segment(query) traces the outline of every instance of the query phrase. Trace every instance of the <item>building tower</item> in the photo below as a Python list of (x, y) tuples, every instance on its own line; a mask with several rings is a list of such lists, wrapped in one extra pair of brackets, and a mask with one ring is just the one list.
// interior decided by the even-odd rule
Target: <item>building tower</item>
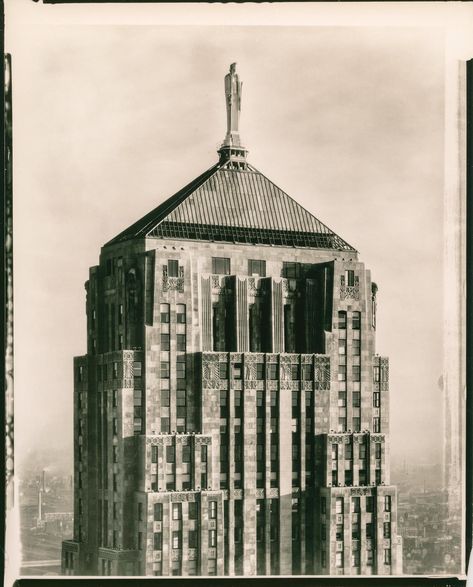
[(375, 354), (376, 286), (353, 248), (249, 164), (239, 133), (241, 87), (234, 63), (225, 79), (228, 130), (216, 164), (102, 248), (99, 265), (91, 269), (87, 284), (87, 355), (74, 359), (74, 538), (63, 543), (62, 569), (65, 574), (138, 575), (389, 574), (398, 572), (396, 490), (389, 482), (388, 359)]

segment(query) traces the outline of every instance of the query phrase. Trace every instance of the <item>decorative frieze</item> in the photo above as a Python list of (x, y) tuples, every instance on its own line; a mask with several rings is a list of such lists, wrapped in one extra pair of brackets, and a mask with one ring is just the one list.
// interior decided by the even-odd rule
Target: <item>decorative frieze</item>
[(360, 298), (359, 276), (354, 277), (354, 285), (347, 285), (345, 280), (345, 276), (341, 274), (340, 279), (340, 300), (347, 300), (352, 299), (358, 301)]

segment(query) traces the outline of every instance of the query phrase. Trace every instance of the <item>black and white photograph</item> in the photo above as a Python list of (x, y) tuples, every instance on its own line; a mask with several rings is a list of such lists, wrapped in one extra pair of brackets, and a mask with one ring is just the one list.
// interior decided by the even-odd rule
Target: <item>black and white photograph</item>
[(7, 98), (11, 132), (13, 344), (9, 388), (11, 452), (7, 473), (6, 581), (9, 586), (19, 577), (58, 577), (465, 576), (465, 423), (466, 61), (473, 57), (473, 3), (361, 4), (199, 5), (52, 5), (16, 0), (6, 5)]

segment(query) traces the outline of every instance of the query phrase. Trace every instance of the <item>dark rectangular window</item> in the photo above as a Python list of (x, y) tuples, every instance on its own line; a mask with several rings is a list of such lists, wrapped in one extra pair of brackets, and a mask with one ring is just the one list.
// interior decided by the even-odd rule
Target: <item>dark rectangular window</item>
[(265, 374), (264, 363), (257, 363), (256, 366), (256, 379), (259, 380), (264, 380), (265, 376)]
[(179, 379), (185, 379), (186, 377), (186, 366), (185, 357), (178, 357), (178, 360), (176, 364), (176, 378)]
[(169, 379), (170, 375), (170, 363), (166, 361), (161, 361), (160, 364), (160, 375), (161, 379)]
[(353, 431), (355, 432), (359, 432), (361, 428), (361, 421), (360, 417), (353, 417)]
[(381, 460), (381, 443), (375, 443), (375, 459), (379, 460), (380, 458)]
[(214, 257), (212, 259), (212, 274), (219, 274), (230, 275), (230, 258)]
[(155, 532), (154, 535), (154, 542), (153, 546), (154, 550), (161, 550), (162, 548), (162, 533), (160, 532)]
[(169, 407), (170, 405), (170, 390), (168, 389), (164, 389), (162, 390), (161, 391), (161, 407)]
[(391, 497), (390, 495), (386, 495), (384, 498), (384, 511), (386, 512), (390, 512), (391, 510)]
[(343, 524), (336, 524), (336, 540), (338, 541), (342, 541), (343, 539), (343, 535), (344, 531)]
[(177, 304), (176, 307), (176, 322), (179, 324), (185, 324), (186, 322), (186, 305), (184, 304)]
[(176, 337), (176, 345), (177, 351), (181, 352), (185, 352), (186, 350), (186, 335), (184, 334), (177, 334)]
[(175, 461), (175, 447), (173, 446), (167, 446), (166, 449), (166, 462), (169, 463), (174, 463)]
[(154, 506), (154, 520), (157, 521), (162, 521), (163, 508), (162, 503), (155, 503)]
[(290, 368), (291, 370), (291, 380), (299, 380), (299, 365), (297, 364), (291, 364)]
[(207, 447), (206, 445), (202, 445), (201, 448), (201, 462), (207, 462)]
[(237, 380), (241, 380), (242, 378), (242, 364), (240, 363), (237, 363), (233, 364), (233, 379)]
[(198, 515), (198, 506), (197, 502), (189, 502), (188, 505), (188, 515), (189, 519), (197, 519)]
[(170, 335), (168, 334), (161, 334), (160, 338), (161, 340), (161, 351), (169, 351), (170, 349)]
[(208, 546), (212, 548), (216, 547), (216, 530), (209, 530), (209, 533)]
[(262, 277), (266, 276), (266, 261), (264, 260), (250, 260), (252, 259), (248, 260), (248, 275), (252, 276), (253, 275), (261, 276)]
[(184, 463), (188, 463), (191, 462), (191, 447), (188, 445), (184, 445), (182, 448), (182, 460)]
[(359, 365), (353, 365), (352, 368), (352, 373), (353, 381), (360, 381), (361, 377), (361, 369)]
[(166, 324), (170, 322), (170, 308), (169, 304), (160, 304), (160, 322)]
[(378, 433), (381, 431), (380, 428), (380, 419), (379, 417), (375, 417), (374, 419), (373, 417), (373, 432)]
[(309, 381), (313, 379), (313, 365), (309, 364), (303, 364), (302, 367), (302, 379), (305, 381)]
[(355, 513), (360, 513), (361, 509), (360, 497), (352, 497), (352, 512)]
[(178, 260), (168, 260), (168, 276), (171, 277), (178, 277), (179, 271), (179, 265)]
[(360, 356), (361, 343), (360, 339), (353, 339), (352, 342), (352, 350), (353, 356)]
[(196, 548), (197, 548), (197, 537), (198, 535), (196, 530), (190, 530), (188, 534), (188, 547), (193, 549)]
[(169, 433), (170, 431), (170, 419), (167, 417), (162, 417), (161, 420), (161, 432), (164, 433)]
[(385, 522), (383, 525), (383, 538), (385, 539), (389, 539), (391, 536), (391, 526), (390, 522)]
[(390, 565), (391, 563), (391, 550), (389, 549), (384, 549), (384, 564)]
[(380, 407), (380, 393), (378, 392), (374, 392), (373, 395), (373, 407)]
[(172, 506), (172, 519), (175, 520), (180, 520), (182, 517), (182, 504), (180, 503), (173, 503)]
[(352, 399), (353, 403), (353, 407), (360, 407), (361, 403), (361, 393), (359, 392), (353, 392)]
[(366, 499), (366, 512), (369, 513), (373, 513), (374, 509), (374, 498), (371, 496), (367, 496)]
[(175, 549), (180, 549), (181, 545), (180, 544), (181, 540), (180, 539), (181, 536), (179, 531), (173, 531), (172, 534), (172, 548)]
[(275, 363), (268, 363), (267, 366), (266, 375), (268, 380), (277, 380), (278, 378), (278, 365)]
[(353, 287), (355, 279), (354, 280), (355, 275), (354, 270), (346, 270), (345, 272), (345, 276), (346, 286), (351, 287)]
[(354, 311), (352, 314), (352, 329), (355, 330), (359, 330), (361, 325), (361, 313), (358, 311)]
[(341, 329), (346, 329), (347, 327), (347, 315), (346, 311), (339, 311), (338, 314), (338, 328)]
[(220, 379), (228, 379), (228, 363), (224, 362), (220, 362), (219, 365), (219, 375)]

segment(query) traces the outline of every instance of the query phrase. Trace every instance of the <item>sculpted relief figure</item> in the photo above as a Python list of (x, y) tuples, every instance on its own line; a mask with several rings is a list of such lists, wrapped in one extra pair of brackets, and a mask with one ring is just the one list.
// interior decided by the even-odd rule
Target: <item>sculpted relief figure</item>
[(242, 82), (239, 81), (239, 77), (236, 71), (236, 64), (232, 62), (229, 73), (224, 77), (227, 113), (227, 133), (225, 143), (230, 144), (239, 145), (239, 132), (238, 128), (239, 122), (239, 118), (241, 107), (241, 102)]

